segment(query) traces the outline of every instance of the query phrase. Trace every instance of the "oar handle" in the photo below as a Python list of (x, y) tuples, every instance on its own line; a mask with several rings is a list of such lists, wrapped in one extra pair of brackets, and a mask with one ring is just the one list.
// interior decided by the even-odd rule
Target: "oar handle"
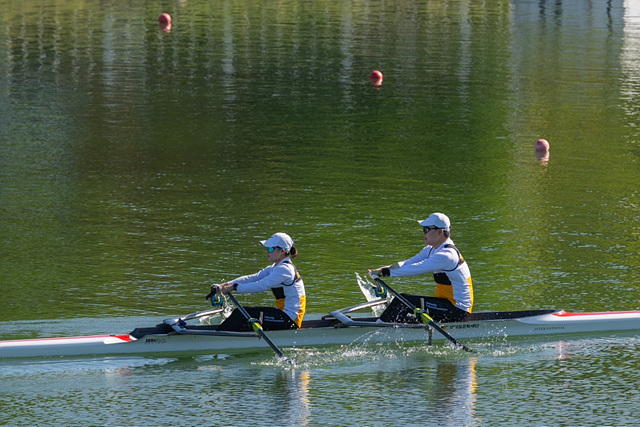
[(474, 350), (461, 343), (448, 333), (441, 327), (427, 314), (423, 310), (418, 308), (378, 277), (375, 277), (374, 280), (385, 288), (397, 298), (408, 308), (413, 311), (420, 320), (434, 328), (446, 338), (457, 346), (468, 352), (474, 352)]

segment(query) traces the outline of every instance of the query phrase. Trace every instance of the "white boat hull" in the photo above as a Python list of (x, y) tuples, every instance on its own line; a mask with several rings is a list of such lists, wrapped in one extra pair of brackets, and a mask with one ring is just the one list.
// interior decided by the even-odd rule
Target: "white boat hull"
[[(267, 343), (251, 333), (238, 334), (242, 336), (196, 335), (171, 332), (167, 333), (146, 335), (136, 338), (131, 334), (0, 341), (0, 358), (48, 357), (67, 356), (199, 352), (224, 353), (240, 350), (267, 347)], [(640, 311), (595, 313), (569, 313), (558, 311), (538, 315), (506, 319), (466, 321), (440, 324), (446, 331), (460, 341), (469, 340), (514, 337), (564, 335), (580, 333), (606, 333), (640, 331)], [(334, 326), (305, 328), (299, 330), (267, 331), (268, 336), (276, 346), (284, 348), (329, 345), (342, 345), (359, 342), (421, 341), (429, 338), (428, 330), (423, 327), (391, 327), (355, 319), (353, 323), (334, 321)], [(434, 340), (445, 339), (435, 330), (431, 335)]]

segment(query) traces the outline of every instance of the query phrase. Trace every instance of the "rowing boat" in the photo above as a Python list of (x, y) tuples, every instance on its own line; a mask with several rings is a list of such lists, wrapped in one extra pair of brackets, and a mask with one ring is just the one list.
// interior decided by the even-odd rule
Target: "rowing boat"
[[(136, 328), (129, 333), (119, 334), (0, 341), (0, 358), (18, 358), (68, 356), (206, 352), (218, 354), (247, 349), (265, 348), (267, 344), (257, 332), (239, 332), (218, 330), (219, 323), (211, 323), (211, 319), (222, 320), (231, 312), (223, 297), (222, 303), (211, 309), (165, 320), (153, 327)], [(334, 311), (322, 317), (304, 321), (299, 330), (280, 330), (268, 331), (269, 340), (277, 347), (311, 347), (327, 345), (343, 345), (359, 342), (373, 343), (403, 341), (425, 341), (441, 340), (445, 338), (442, 334), (434, 334), (431, 327), (422, 323), (398, 323), (382, 322), (378, 316), (390, 302), (391, 296), (369, 281), (363, 279), (356, 273), (357, 283), (368, 302)], [(574, 313), (561, 310), (548, 309), (543, 310), (509, 311), (490, 311), (470, 314), (464, 321), (440, 322), (440, 327), (459, 340), (498, 339), (517, 337), (564, 335), (584, 333), (592, 334), (630, 332), (640, 334), (640, 311)], [(357, 318), (351, 315), (363, 310), (370, 310), (369, 315)]]
[[(253, 332), (240, 332), (218, 331), (216, 325), (192, 321), (213, 315), (214, 309), (167, 320), (153, 327), (139, 328), (124, 334), (16, 340), (0, 341), (0, 358), (6, 358), (161, 353), (206, 352), (220, 354), (243, 349), (264, 348), (267, 344)], [(640, 311), (583, 313), (572, 313), (561, 310), (530, 310), (507, 312), (484, 312), (472, 314), (467, 320), (460, 322), (444, 322), (440, 325), (459, 340), (503, 338), (511, 337), (565, 335), (580, 333), (606, 333), (640, 331)], [(300, 330), (267, 331), (270, 338), (278, 347), (298, 347), (347, 344), (366, 341), (372, 343), (398, 341), (421, 341), (442, 339), (441, 334), (432, 334), (430, 328), (422, 324), (401, 324), (380, 322), (377, 317), (351, 317), (352, 313), (388, 303), (386, 298), (380, 298), (365, 303), (332, 312), (322, 318), (304, 321)]]

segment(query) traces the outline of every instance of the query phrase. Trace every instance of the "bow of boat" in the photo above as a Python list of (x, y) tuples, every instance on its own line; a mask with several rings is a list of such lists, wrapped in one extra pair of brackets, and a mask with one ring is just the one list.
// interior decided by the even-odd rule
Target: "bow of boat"
[(9, 358), (16, 357), (49, 356), (59, 356), (79, 354), (90, 354), (98, 348), (103, 348), (116, 346), (131, 343), (136, 339), (128, 334), (121, 334), (119, 335), (105, 335), (50, 338), (28, 339), (18, 340), (0, 341), (0, 357), (5, 357)]
[(562, 310), (537, 316), (519, 319), (521, 323), (536, 324), (559, 325), (575, 326), (584, 325), (587, 331), (612, 330), (640, 330), (640, 311), (599, 312), (569, 312)]

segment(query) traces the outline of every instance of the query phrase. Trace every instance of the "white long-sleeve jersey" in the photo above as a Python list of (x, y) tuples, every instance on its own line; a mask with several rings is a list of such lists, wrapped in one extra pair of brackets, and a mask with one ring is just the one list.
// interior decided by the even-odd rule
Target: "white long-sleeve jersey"
[(276, 307), (282, 310), (300, 327), (306, 310), (306, 296), (304, 283), (296, 268), (289, 257), (287, 257), (280, 262), (267, 267), (257, 273), (240, 277), (228, 283), (237, 284), (237, 292), (242, 293), (258, 293), (271, 289), (276, 299)]
[(432, 272), (436, 283), (436, 297), (448, 299), (455, 306), (468, 312), (472, 311), (474, 299), (471, 274), (468, 265), (450, 238), (449, 239), (437, 248), (429, 245), (416, 255), (408, 260), (402, 261), (390, 267), (390, 276), (394, 277), (409, 276), (415, 276)]

